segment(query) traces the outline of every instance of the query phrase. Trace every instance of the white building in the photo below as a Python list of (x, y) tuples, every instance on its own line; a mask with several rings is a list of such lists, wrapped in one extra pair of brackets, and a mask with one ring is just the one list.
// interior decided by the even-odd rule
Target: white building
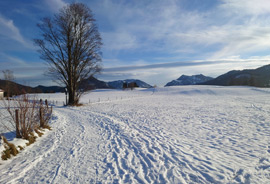
[(0, 91), (0, 100), (4, 99), (4, 92), (1, 88)]

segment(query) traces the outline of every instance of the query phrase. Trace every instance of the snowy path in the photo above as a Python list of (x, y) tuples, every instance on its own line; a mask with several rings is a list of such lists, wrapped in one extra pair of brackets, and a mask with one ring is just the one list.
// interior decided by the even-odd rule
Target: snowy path
[(1, 172), (0, 183), (80, 183), (93, 183), (95, 180), (96, 157), (97, 145), (99, 141), (95, 124), (95, 118), (74, 113), (69, 109), (62, 108), (57, 110), (55, 115), (60, 119), (54, 119), (53, 127), (57, 127), (44, 138), (33, 145), (13, 159), (13, 161), (1, 168)]
[(75, 108), (56, 108), (53, 123), (54, 130), (35, 144), (4, 165), (0, 166), (0, 183), (270, 183), (270, 110), (269, 93), (264, 90), (249, 88), (182, 87), (184, 88), (164, 88), (152, 95), (148, 92), (143, 96), (122, 100), (115, 100), (102, 103), (97, 103)]

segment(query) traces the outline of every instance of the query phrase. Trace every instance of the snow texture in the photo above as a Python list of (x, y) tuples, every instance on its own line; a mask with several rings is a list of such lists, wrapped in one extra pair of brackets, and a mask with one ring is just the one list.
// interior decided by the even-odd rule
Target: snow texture
[[(110, 90), (98, 90), (84, 96), (82, 101), (85, 105), (81, 107), (68, 107), (54, 106), (54, 113), (51, 123), (53, 129), (34, 144), (28, 147), (17, 156), (8, 161), (2, 161), (0, 167), (0, 183), (208, 183), (270, 183), (270, 98), (270, 90), (257, 88), (245, 87), (186, 86), (185, 86), (130, 91)], [(62, 93), (46, 96), (52, 101), (60, 101), (65, 99)]]

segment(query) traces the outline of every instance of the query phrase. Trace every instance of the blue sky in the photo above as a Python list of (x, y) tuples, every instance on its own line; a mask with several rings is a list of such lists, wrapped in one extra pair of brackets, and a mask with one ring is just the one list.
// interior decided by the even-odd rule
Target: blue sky
[[(105, 81), (133, 78), (140, 79), (153, 85), (156, 84), (161, 86), (183, 74), (190, 75), (203, 73), (202, 74), (214, 77), (233, 69), (256, 68), (270, 63), (270, 1), (266, 0), (154, 0), (138, 0), (134, 1), (124, 0), (77, 0), (81, 2), (87, 4), (93, 12), (104, 43), (102, 50), (103, 54), (103, 72), (95, 77)], [(52, 81), (44, 75), (46, 71), (46, 66), (40, 58), (32, 40), (39, 37), (39, 31), (36, 25), (42, 17), (52, 17), (60, 8), (73, 1), (65, 0), (29, 0), (25, 1), (17, 0), (0, 0), (0, 70), (8, 69), (13, 70), (17, 81), (22, 84), (33, 86), (40, 84), (45, 85), (53, 85)]]

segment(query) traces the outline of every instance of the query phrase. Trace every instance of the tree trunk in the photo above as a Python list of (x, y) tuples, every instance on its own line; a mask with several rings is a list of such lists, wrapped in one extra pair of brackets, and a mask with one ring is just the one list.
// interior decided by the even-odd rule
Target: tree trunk
[(69, 89), (68, 95), (69, 93), (68, 98), (68, 105), (76, 105), (75, 96), (75, 91), (71, 89), (70, 91)]

